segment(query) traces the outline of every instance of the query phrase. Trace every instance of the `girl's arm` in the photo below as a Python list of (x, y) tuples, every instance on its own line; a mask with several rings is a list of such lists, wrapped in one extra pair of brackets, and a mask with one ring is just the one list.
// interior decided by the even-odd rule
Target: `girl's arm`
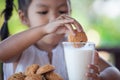
[(93, 69), (93, 73), (87, 73), (87, 76), (93, 78), (93, 80), (120, 80), (120, 71), (115, 67), (101, 58), (99, 57), (97, 52), (96, 51), (95, 60), (95, 64), (94, 65), (92, 64), (88, 66), (90, 67), (88, 68)]
[(34, 27), (30, 29), (14, 35), (9, 37), (6, 39), (0, 42), (0, 61), (4, 61), (4, 62), (12, 58), (13, 57), (14, 57), (21, 54), (23, 51), (31, 45), (35, 43), (39, 40), (44, 36), (50, 33), (63, 34), (65, 34), (67, 29), (68, 30), (72, 33), (73, 33), (73, 35), (75, 34), (74, 31), (71, 26), (65, 26), (65, 24), (71, 24), (69, 25), (73, 24), (79, 32), (80, 31), (81, 31), (82, 28), (80, 24), (78, 26), (78, 23), (73, 19), (62, 19), (60, 18), (64, 16), (59, 16), (61, 17), (56, 18), (56, 20), (52, 22), (42, 26)]
[(113, 67), (109, 67), (105, 69), (100, 73), (101, 80), (120, 80), (120, 72), (117, 68)]
[(100, 58), (99, 62), (98, 66), (99, 64), (100, 70), (100, 75), (99, 75), (101, 79), (102, 80), (120, 80), (120, 72), (116, 67), (109, 63), (104, 60), (105, 59)]
[(46, 34), (43, 29), (43, 27), (34, 27), (36, 28), (32, 28), (28, 30), (22, 32), (9, 37), (6, 39), (0, 42), (0, 60), (2, 61), (6, 61), (13, 57), (14, 57), (22, 53), (22, 51), (23, 51), (28, 47), (33, 44), (40, 39), (45, 35), (46, 35)]
[(100, 71), (102, 71), (108, 67), (114, 66), (103, 59), (104, 58), (99, 57), (99, 60), (98, 65), (100, 69)]

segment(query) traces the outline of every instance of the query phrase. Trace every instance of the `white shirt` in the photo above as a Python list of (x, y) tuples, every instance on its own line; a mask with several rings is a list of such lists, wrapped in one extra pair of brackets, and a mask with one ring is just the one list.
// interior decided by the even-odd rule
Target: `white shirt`
[[(9, 76), (10, 76), (15, 73), (20, 72), (24, 72), (27, 66), (31, 65), (32, 64), (39, 64), (41, 66), (45, 65), (49, 63), (48, 53), (39, 49), (33, 45), (31, 46), (23, 52), (23, 53), (19, 61), (15, 71), (14, 72), (13, 65), (12, 61), (11, 63), (4, 63), (3, 66), (4, 76), (4, 80), (7, 80)], [(63, 51), (62, 44), (59, 44), (56, 48), (52, 50), (53, 55), (52, 58), (52, 65), (56, 66), (55, 67), (55, 72), (62, 76), (64, 79), (64, 80), (68, 80), (67, 72), (66, 69)]]

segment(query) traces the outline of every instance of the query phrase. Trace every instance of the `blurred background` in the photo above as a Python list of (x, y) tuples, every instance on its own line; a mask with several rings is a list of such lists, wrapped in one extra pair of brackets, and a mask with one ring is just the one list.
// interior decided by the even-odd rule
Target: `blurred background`
[[(88, 40), (95, 43), (96, 44), (96, 48), (99, 52), (100, 56), (102, 57), (109, 62), (114, 65), (119, 69), (120, 69), (120, 35), (120, 0), (71, 0), (72, 8), (72, 12), (71, 16), (73, 17), (80, 22), (84, 29), (88, 37)], [(14, 14), (11, 18), (9, 22), (9, 27), (10, 35), (12, 35), (19, 32), (27, 29), (27, 27), (23, 26), (20, 22), (17, 13), (17, 12), (14, 8), (13, 14)], [(5, 6), (5, 0), (0, 0), (0, 13), (1, 13)], [(2, 16), (0, 16), (0, 27), (3, 23), (3, 21), (4, 21)], [(15, 5), (17, 6), (17, 0), (13, 0), (15, 1)]]

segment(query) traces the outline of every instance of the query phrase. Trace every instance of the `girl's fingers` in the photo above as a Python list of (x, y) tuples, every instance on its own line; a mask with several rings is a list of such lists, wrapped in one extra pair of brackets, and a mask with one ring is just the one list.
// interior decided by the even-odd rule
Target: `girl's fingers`
[(99, 75), (100, 73), (99, 66), (91, 64), (87, 67), (90, 67), (88, 68), (93, 70), (93, 72), (90, 72), (86, 74), (88, 78), (89, 77), (90, 77), (94, 80), (100, 80), (100, 76)]
[[(75, 35), (74, 29), (73, 28), (71, 24), (64, 24), (73, 35)], [(58, 19), (63, 20), (67, 18), (63, 17), (66, 15), (61, 15)]]
[(74, 30), (72, 26), (73, 25), (67, 24), (65, 24), (65, 25), (74, 36), (75, 34)]
[(69, 30), (65, 27), (61, 27), (63, 26), (59, 27), (59, 29), (55, 32), (58, 34), (64, 34)]
[[(58, 30), (60, 30), (59, 32), (63, 32), (63, 31), (66, 31), (66, 29), (65, 29), (65, 24), (70, 24), (70, 23), (73, 23), (73, 20), (71, 19), (68, 20), (68, 19), (60, 19), (60, 20), (55, 20), (52, 22), (46, 25), (46, 29), (48, 29), (49, 28), (48, 32), (47, 33), (52, 33), (52, 32), (56, 32), (57, 31), (58, 32)], [(50, 28), (50, 26), (53, 26)], [(61, 30), (64, 29), (64, 30)], [(64, 28), (63, 28), (64, 27)], [(67, 27), (66, 27), (67, 28)]]
[(55, 24), (59, 25), (60, 27), (60, 25), (69, 24), (75, 22), (71, 19), (61, 19), (63, 20), (59, 20), (55, 21)]
[(79, 32), (83, 31), (83, 29), (81, 25), (78, 23), (80, 22), (78, 22), (74, 19), (66, 15), (65, 18), (69, 19), (73, 19), (74, 20), (73, 24), (76, 28), (78, 32)]
[(91, 77), (92, 79), (93, 80), (101, 80), (99, 76), (99, 74), (87, 73), (86, 75), (87, 77)]
[[(62, 25), (60, 26), (65, 25), (74, 36), (75, 34), (72, 24), (73, 26), (74, 24), (74, 28), (75, 26), (78, 32), (79, 32), (83, 31), (82, 26), (74, 19), (64, 14), (65, 15), (62, 15), (57, 18), (56, 19), (59, 24), (57, 25)], [(73, 22), (66, 22), (66, 20), (71, 20)], [(62, 21), (62, 22), (61, 23), (61, 21)]]
[(92, 64), (88, 66), (89, 68), (95, 70), (92, 72), (99, 74), (100, 72), (99, 66), (95, 65), (92, 65)]
[(55, 19), (57, 20), (61, 20), (66, 19), (62, 17), (65, 15), (60, 15), (60, 16)]
[(53, 25), (54, 25), (58, 26), (56, 28), (59, 26), (66, 26), (70, 32), (74, 35), (75, 35), (74, 28), (73, 30), (72, 23), (76, 28), (78, 32), (79, 32), (83, 31), (82, 26), (74, 19), (65, 15), (62, 15), (57, 18), (56, 19), (53, 23)]
[(76, 19), (73, 24), (75, 25), (78, 32), (84, 31), (83, 30), (83, 29), (81, 25), (77, 23), (79, 22), (76, 21)]
[(87, 73), (87, 76), (92, 78), (94, 80), (101, 80), (100, 75), (99, 77), (100, 71), (100, 69), (98, 65), (99, 60), (99, 56), (97, 51), (95, 51), (94, 60), (94, 64), (91, 64), (88, 66), (90, 70), (91, 69), (94, 71), (90, 73), (91, 72)]
[(99, 61), (99, 56), (97, 51), (95, 51), (94, 60), (94, 64), (97, 65), (98, 65)]

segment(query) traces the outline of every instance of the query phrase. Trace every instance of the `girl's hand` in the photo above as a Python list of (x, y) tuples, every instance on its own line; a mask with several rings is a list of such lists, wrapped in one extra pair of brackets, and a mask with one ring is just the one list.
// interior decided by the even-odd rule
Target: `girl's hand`
[(99, 60), (99, 56), (97, 52), (96, 51), (94, 58), (94, 64), (93, 64), (88, 65), (88, 68), (93, 71), (91, 72), (89, 72), (85, 75), (88, 77), (92, 78), (92, 80), (102, 80), (99, 74), (100, 74), (100, 69), (98, 65)]
[(74, 30), (72, 26), (74, 26), (77, 30), (79, 32), (83, 30), (82, 27), (76, 20), (65, 15), (62, 15), (60, 16), (53, 21), (49, 23), (46, 25), (44, 31), (45, 29), (47, 33), (52, 33), (63, 34), (69, 31), (74, 35), (75, 35), (75, 34)]
[(102, 80), (99, 74), (100, 73), (99, 68), (97, 65), (93, 65), (91, 64), (87, 67), (90, 67), (88, 68), (94, 71), (90, 72), (89, 72), (86, 74), (88, 78), (89, 77), (93, 79), (91, 80)]

